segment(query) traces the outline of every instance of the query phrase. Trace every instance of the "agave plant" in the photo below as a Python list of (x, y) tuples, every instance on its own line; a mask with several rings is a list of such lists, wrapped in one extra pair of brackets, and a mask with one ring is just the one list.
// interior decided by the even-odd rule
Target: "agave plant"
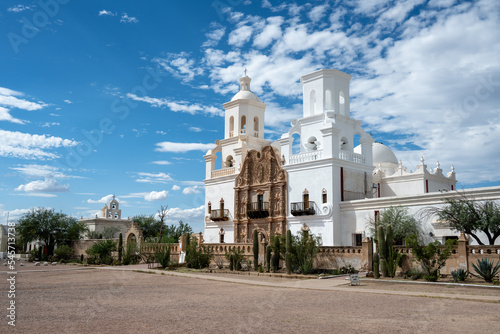
[(451, 272), (452, 275), (455, 282), (461, 281), (465, 281), (469, 273), (469, 272), (462, 268), (461, 268)]
[(482, 278), (487, 282), (492, 282), (493, 279), (497, 273), (500, 269), (500, 262), (498, 262), (494, 267), (493, 262), (493, 260), (489, 261), (488, 259), (482, 259), (478, 260), (477, 265), (473, 264), (472, 265), (474, 269), (477, 274), (478, 275), (470, 273), (476, 277)]

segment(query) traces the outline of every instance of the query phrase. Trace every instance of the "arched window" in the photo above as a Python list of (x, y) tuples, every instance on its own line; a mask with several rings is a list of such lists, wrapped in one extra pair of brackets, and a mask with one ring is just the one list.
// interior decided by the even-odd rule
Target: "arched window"
[(225, 167), (233, 167), (233, 158), (230, 154), (229, 156), (227, 156), (225, 164)]
[(340, 149), (343, 150), (348, 150), (349, 146), (349, 142), (347, 138), (346, 137), (342, 137), (341, 141), (340, 142)]
[(245, 133), (246, 127), (246, 116), (244, 115), (242, 116), (241, 117), (241, 123), (240, 132), (241, 134), (245, 134), (246, 132)]
[(310, 109), (309, 115), (314, 115), (316, 108), (316, 94), (315, 90), (312, 90), (310, 93), (310, 101), (309, 111)]
[(234, 135), (234, 118), (235, 117), (231, 116), (229, 122), (229, 137), (233, 137)]
[(324, 203), (322, 204), (327, 203), (327, 192), (325, 188), (323, 188), (322, 193), (322, 203)]
[(346, 116), (345, 103), (345, 98), (344, 93), (342, 90), (339, 94), (339, 104), (340, 114)]
[(258, 137), (259, 133), (259, 120), (257, 116), (255, 116), (254, 119), (254, 136), (257, 137)]
[(327, 89), (325, 92), (325, 98), (326, 110), (332, 110), (334, 109), (333, 104), (333, 98), (332, 93), (330, 89)]

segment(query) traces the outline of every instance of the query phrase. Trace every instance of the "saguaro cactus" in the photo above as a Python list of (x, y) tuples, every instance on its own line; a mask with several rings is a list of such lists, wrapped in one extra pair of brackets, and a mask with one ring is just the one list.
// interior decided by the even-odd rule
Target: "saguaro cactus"
[(378, 279), (379, 277), (380, 279), (379, 266), (379, 255), (376, 251), (373, 256), (373, 266), (374, 278)]
[(254, 270), (257, 271), (258, 269), (258, 260), (259, 250), (258, 237), (258, 233), (256, 229), (254, 229), (253, 232), (253, 246), (254, 264)]
[(278, 271), (280, 255), (280, 240), (278, 234), (274, 239), (274, 253), (272, 262), (273, 272), (277, 272)]
[(387, 255), (387, 247), (384, 228), (380, 225), (378, 228), (378, 234), (377, 239), (378, 237), (377, 249), (379, 254), (380, 260), (380, 269), (382, 276), (387, 277), (388, 273), (386, 263)]
[(118, 261), (121, 265), (122, 260), (123, 250), (123, 237), (121, 232), (119, 235), (118, 252)]
[(289, 276), (291, 273), (291, 256), (290, 258), (291, 252), (292, 236), (290, 230), (287, 230), (286, 239), (286, 249), (285, 258), (286, 268), (286, 272)]
[(267, 245), (266, 250), (266, 260), (267, 272), (270, 272), (271, 262), (271, 246), (269, 245)]

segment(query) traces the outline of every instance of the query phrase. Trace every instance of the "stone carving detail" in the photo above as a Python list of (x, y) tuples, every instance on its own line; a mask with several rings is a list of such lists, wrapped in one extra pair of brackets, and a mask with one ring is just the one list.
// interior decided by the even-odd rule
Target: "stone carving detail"
[[(260, 151), (254, 150), (250, 150), (243, 161), (240, 174), (236, 177), (235, 186), (235, 218), (234, 222), (235, 240), (240, 240), (245, 243), (246, 237), (246, 226), (255, 226), (265, 224), (265, 229), (268, 238), (277, 233), (282, 233), (287, 199), (288, 190), (287, 183), (287, 173), (281, 166), (281, 158), (279, 152), (271, 146), (265, 146)], [(251, 215), (246, 213), (249, 208), (253, 211)], [(257, 205), (256, 201), (264, 201)]]

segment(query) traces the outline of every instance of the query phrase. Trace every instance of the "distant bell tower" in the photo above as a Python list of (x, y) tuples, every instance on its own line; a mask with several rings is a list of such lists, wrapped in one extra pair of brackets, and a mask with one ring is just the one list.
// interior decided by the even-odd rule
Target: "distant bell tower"
[(104, 206), (101, 210), (101, 212), (102, 218), (109, 219), (121, 219), (121, 209), (119, 209), (119, 204), (114, 195), (113, 194), (113, 199), (109, 202), (109, 207), (105, 205)]
[(245, 71), (245, 75), (239, 79), (240, 86), (240, 90), (231, 100), (231, 101), (224, 104), (225, 112), (225, 139), (244, 135), (257, 138), (264, 139), (264, 117), (266, 104), (261, 102), (257, 96), (251, 91), (250, 86), (251, 78), (246, 75), (246, 69)]

